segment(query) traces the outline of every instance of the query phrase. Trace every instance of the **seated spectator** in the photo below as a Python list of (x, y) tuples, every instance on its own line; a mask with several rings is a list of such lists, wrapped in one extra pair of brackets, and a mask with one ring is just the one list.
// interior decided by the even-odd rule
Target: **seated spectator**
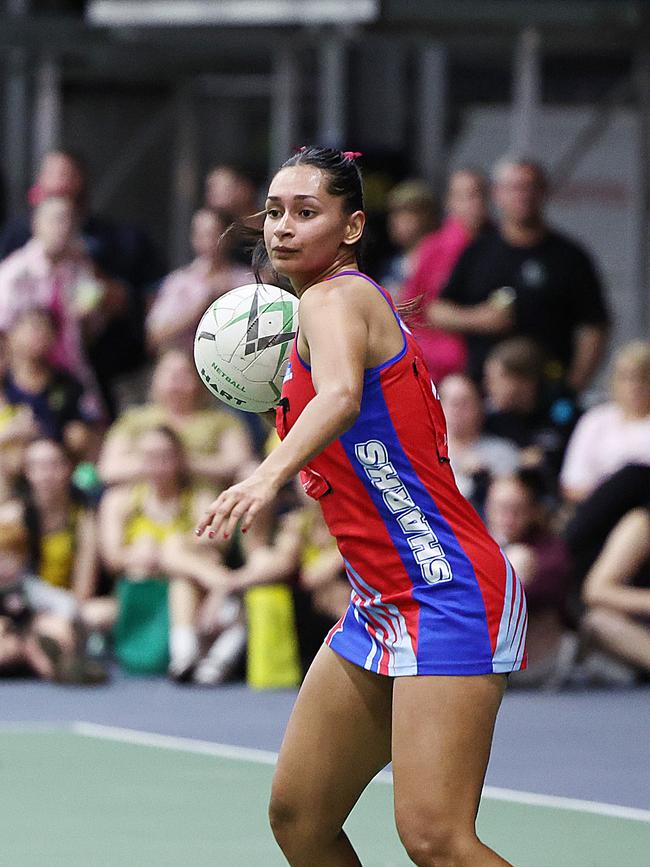
[(609, 533), (602, 549), (585, 578), (582, 595), (586, 610), (582, 622), (586, 643), (586, 651), (594, 647), (602, 650), (646, 676), (650, 673), (650, 486), (650, 468), (645, 468), (645, 502), (627, 512)]
[(161, 673), (167, 670), (174, 679), (186, 679), (198, 660), (200, 651), (197, 624), (201, 604), (207, 589), (226, 585), (214, 548), (214, 562), (211, 570), (192, 570), (192, 564), (182, 559), (182, 566), (193, 574), (175, 574), (170, 571), (166, 560), (168, 543), (176, 552), (178, 534), (189, 535), (214, 496), (213, 492), (193, 485), (190, 480), (185, 451), (179, 437), (170, 427), (158, 426), (142, 433), (137, 440), (138, 459), (143, 471), (136, 482), (110, 489), (101, 501), (99, 519), (100, 548), (105, 567), (117, 578), (115, 598), (90, 600), (83, 608), (82, 619), (88, 629), (112, 628), (117, 658), (126, 670), (135, 673)]
[(202, 386), (191, 359), (180, 350), (169, 350), (157, 361), (151, 384), (149, 404), (129, 408), (109, 429), (97, 466), (104, 484), (131, 482), (145, 476), (147, 470), (137, 444), (142, 432), (161, 424), (171, 427), (181, 439), (187, 451), (190, 471), (193, 477), (205, 484), (226, 487), (253, 458), (251, 442), (245, 426), (233, 413), (216, 405), (210, 408), (201, 407)]
[(483, 431), (484, 413), (480, 394), (477, 385), (465, 374), (451, 374), (442, 381), (440, 388), (440, 395), (447, 422), (449, 456), (459, 490), (481, 512), (488, 482), (494, 477), (509, 475), (518, 467), (519, 453), (515, 444), (503, 438), (488, 434)]
[(530, 467), (541, 467), (551, 479), (557, 477), (568, 438), (575, 423), (577, 412), (574, 401), (568, 394), (551, 398), (545, 386), (543, 354), (535, 342), (525, 338), (511, 338), (495, 346), (488, 355), (485, 366), (486, 417), (485, 431), (513, 441), (521, 450), (520, 463)]
[(232, 262), (230, 258), (231, 241), (228, 237), (221, 239), (231, 220), (223, 213), (204, 208), (194, 213), (191, 230), (191, 242), (195, 257), (192, 263), (169, 274), (161, 284), (146, 320), (146, 329), (149, 348), (156, 354), (170, 348), (179, 348), (192, 353), (196, 326), (207, 307), (213, 300), (233, 288), (254, 281), (251, 272), (243, 267)]
[(650, 465), (650, 342), (633, 341), (619, 350), (614, 359), (614, 368), (611, 383), (611, 401), (593, 408), (586, 412), (579, 421), (569, 441), (560, 477), (561, 486), (566, 499), (574, 504), (582, 501), (615, 472), (630, 463)]
[(588, 386), (601, 360), (607, 341), (608, 314), (600, 282), (591, 259), (580, 246), (546, 224), (544, 206), (548, 185), (543, 168), (530, 160), (507, 158), (497, 164), (494, 171), (494, 200), (499, 213), (497, 230), (485, 232), (463, 251), (437, 301), (428, 311), (429, 321), (438, 328), (466, 335), (468, 351), (468, 370), (475, 380), (481, 382), (485, 358), (495, 343), (509, 336), (526, 336), (535, 340), (544, 350), (549, 360), (546, 373), (550, 380), (561, 383), (577, 394)]
[[(48, 198), (64, 197), (72, 202), (84, 249), (90, 257), (98, 273), (111, 279), (111, 290), (102, 309), (102, 318), (92, 336), (92, 343), (88, 349), (91, 363), (105, 400), (113, 415), (112, 386), (115, 376), (134, 369), (144, 361), (143, 346), (143, 325), (146, 291), (165, 274), (158, 254), (148, 236), (137, 227), (116, 223), (89, 211), (90, 196), (86, 166), (78, 154), (63, 150), (55, 150), (44, 155), (33, 187), (29, 190), (29, 205), (31, 209), (38, 207)], [(0, 260), (27, 244), (32, 234), (32, 218), (26, 214), (12, 218), (0, 231)], [(115, 344), (120, 345), (120, 352), (115, 352)]]
[(404, 285), (412, 273), (416, 264), (420, 242), (434, 228), (436, 220), (436, 203), (432, 192), (425, 182), (417, 180), (409, 180), (399, 183), (390, 190), (387, 201), (387, 226), (389, 241), (398, 250), (385, 264), (380, 279), (381, 284), (390, 292), (396, 304), (401, 304)]
[(97, 589), (98, 567), (97, 534), (95, 516), (72, 483), (73, 462), (61, 443), (51, 439), (39, 438), (26, 447), (24, 462), (24, 472), (27, 485), (25, 504), (25, 520), (31, 535), (32, 558), (31, 571), (38, 582), (35, 587), (42, 602), (41, 608), (71, 621), (76, 618), (79, 606), (94, 595)]
[(403, 303), (417, 303), (417, 309), (409, 318), (409, 324), (422, 349), (427, 366), (434, 381), (439, 383), (447, 374), (464, 370), (467, 358), (465, 339), (460, 335), (439, 331), (429, 320), (429, 308), (438, 298), (463, 250), (488, 227), (487, 185), (483, 174), (471, 169), (459, 169), (452, 174), (449, 180), (446, 202), (447, 215), (441, 227), (424, 238), (414, 252), (415, 266), (405, 283), (402, 298)]
[(92, 261), (85, 251), (78, 232), (74, 207), (70, 200), (62, 198), (49, 198), (35, 208), (33, 222), (34, 237), (0, 264), (0, 328), (7, 330), (19, 313), (29, 308), (42, 307), (50, 311), (57, 323), (57, 339), (52, 351), (51, 360), (78, 378), (88, 387), (95, 384), (84, 342), (100, 330), (107, 314), (121, 302), (119, 285), (100, 276)]
[(50, 361), (52, 350), (56, 343), (56, 328), (53, 314), (44, 308), (31, 308), (17, 314), (9, 331), (9, 360), (3, 383), (4, 400), (15, 412), (20, 408), (30, 413), (36, 431), (40, 436), (54, 439), (65, 444), (78, 460), (89, 454), (95, 428), (101, 419), (101, 410), (96, 396), (73, 376)]
[[(302, 492), (299, 503), (283, 514), (278, 514), (266, 540), (260, 544), (247, 547), (247, 561), (232, 573), (230, 587), (243, 594), (250, 611), (251, 604), (250, 590), (265, 585), (288, 585), (293, 591), (302, 664), (305, 671), (330, 628), (346, 611), (350, 597), (350, 586), (345, 576), (344, 565), (339, 551), (325, 524), (319, 504)], [(212, 663), (208, 655), (205, 668)]]
[(0, 676), (33, 675), (49, 680), (62, 679), (64, 667), (61, 663), (64, 655), (70, 655), (74, 648), (74, 635), (69, 619), (41, 610), (41, 600), (38, 593), (34, 593), (35, 583), (28, 569), (29, 555), (29, 542), (27, 530), (20, 516), (20, 511), (4, 506), (0, 518)]
[(8, 352), (6, 335), (0, 331), (0, 505), (12, 500), (17, 495), (23, 464), (24, 447), (39, 434), (32, 410), (28, 406), (16, 406), (8, 399), (3, 386), (8, 366)]
[(528, 669), (512, 679), (522, 685), (549, 686), (557, 682), (565, 657), (571, 654), (577, 640), (566, 632), (564, 624), (564, 609), (570, 581), (570, 558), (564, 541), (548, 530), (548, 518), (542, 503), (542, 490), (538, 476), (530, 471), (521, 471), (516, 475), (493, 480), (488, 489), (485, 507), (486, 520), (488, 528), (512, 564), (525, 589), (528, 612), (528, 633), (527, 637)]

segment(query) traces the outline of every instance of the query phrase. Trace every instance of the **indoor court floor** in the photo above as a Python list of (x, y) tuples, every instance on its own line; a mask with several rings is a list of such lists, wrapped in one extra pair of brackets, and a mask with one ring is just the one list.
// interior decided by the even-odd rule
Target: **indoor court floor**
[[(210, 689), (176, 687), (162, 680), (129, 679), (117, 673), (109, 686), (93, 689), (60, 687), (25, 681), (0, 683), (0, 808), (3, 819), (1, 864), (13, 867), (242, 867), (279, 867), (285, 862), (273, 842), (266, 820), (266, 806), (275, 755), (295, 694), (290, 691), (256, 693), (241, 685)], [(650, 764), (647, 735), (650, 718), (650, 689), (553, 694), (512, 692), (505, 696), (478, 822), (481, 837), (518, 867), (648, 867), (650, 863)], [(399, 844), (393, 823), (390, 775), (385, 771), (366, 791), (346, 826), (365, 867), (401, 867), (410, 863)]]

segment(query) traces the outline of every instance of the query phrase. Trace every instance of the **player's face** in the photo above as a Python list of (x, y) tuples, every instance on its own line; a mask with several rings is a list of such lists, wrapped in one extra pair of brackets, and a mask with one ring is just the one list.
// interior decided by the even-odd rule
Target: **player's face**
[(313, 166), (301, 165), (281, 169), (271, 182), (266, 203), (266, 213), (264, 225), (264, 239), (271, 262), (276, 271), (299, 285), (324, 272), (338, 259), (347, 246), (350, 251), (360, 236), (363, 226), (363, 215), (360, 211), (350, 215), (343, 210), (343, 198), (327, 192), (328, 179), (325, 173)]

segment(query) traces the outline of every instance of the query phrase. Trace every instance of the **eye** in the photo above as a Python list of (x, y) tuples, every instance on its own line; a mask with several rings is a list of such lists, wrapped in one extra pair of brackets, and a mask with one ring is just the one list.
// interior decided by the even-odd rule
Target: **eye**
[(270, 218), (271, 219), (275, 219), (279, 218), (280, 214), (280, 212), (278, 208), (267, 208), (266, 211), (266, 217)]
[(308, 218), (312, 216), (316, 213), (315, 211), (307, 208), (304, 208), (300, 210), (299, 214), (301, 217)]

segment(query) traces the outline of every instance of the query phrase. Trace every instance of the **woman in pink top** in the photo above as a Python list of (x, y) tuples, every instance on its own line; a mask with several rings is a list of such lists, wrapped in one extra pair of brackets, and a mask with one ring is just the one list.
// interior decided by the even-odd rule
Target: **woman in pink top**
[(570, 502), (581, 502), (608, 478), (627, 464), (650, 464), (650, 342), (634, 341), (621, 348), (615, 357), (611, 391), (613, 400), (588, 410), (577, 424), (569, 442), (560, 477), (563, 493)]
[(484, 177), (476, 171), (463, 169), (453, 173), (449, 181), (447, 200), (447, 218), (439, 229), (423, 239), (417, 252), (417, 265), (404, 286), (402, 301), (405, 303), (419, 299), (418, 312), (408, 324), (421, 347), (432, 378), (436, 382), (440, 382), (447, 374), (463, 370), (466, 362), (465, 342), (462, 337), (437, 330), (427, 322), (427, 308), (439, 295), (462, 252), (484, 227), (487, 220), (487, 189)]
[(65, 369), (89, 387), (95, 384), (87, 359), (84, 338), (99, 328), (101, 319), (111, 302), (109, 297), (117, 287), (116, 283), (99, 277), (92, 261), (85, 251), (78, 230), (75, 205), (70, 199), (55, 197), (46, 199), (35, 208), (33, 219), (33, 238), (0, 263), (0, 329), (6, 332), (18, 315), (27, 309), (37, 307), (49, 310), (57, 321), (58, 337), (52, 353), (51, 362)]
[(203, 207), (194, 214), (191, 227), (191, 245), (196, 257), (190, 264), (171, 273), (163, 281), (146, 320), (147, 339), (150, 349), (157, 355), (168, 349), (175, 348), (191, 352), (196, 326), (209, 303), (231, 289), (253, 281), (251, 272), (230, 260), (228, 239), (221, 237), (232, 221), (221, 212)]

